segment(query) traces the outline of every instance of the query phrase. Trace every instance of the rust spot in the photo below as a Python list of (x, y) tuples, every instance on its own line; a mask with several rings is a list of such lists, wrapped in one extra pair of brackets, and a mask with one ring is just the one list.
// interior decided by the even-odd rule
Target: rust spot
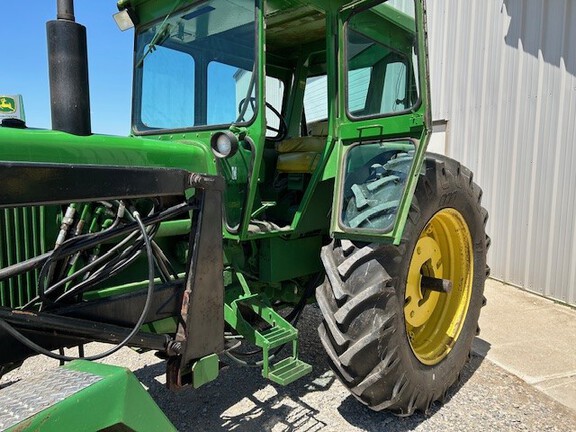
[(33, 418), (28, 418), (30, 419), (27, 419), (18, 424), (13, 430), (13, 432), (22, 432), (28, 429), (28, 428), (32, 422)]
[(42, 419), (42, 420), (38, 426), (35, 430), (37, 432), (42, 432), (43, 429), (43, 425), (50, 419), (51, 415), (49, 414)]
[(25, 315), (32, 316), (37, 316), (37, 314), (33, 312), (29, 311), (17, 310), (13, 310), (12, 313), (15, 314)]

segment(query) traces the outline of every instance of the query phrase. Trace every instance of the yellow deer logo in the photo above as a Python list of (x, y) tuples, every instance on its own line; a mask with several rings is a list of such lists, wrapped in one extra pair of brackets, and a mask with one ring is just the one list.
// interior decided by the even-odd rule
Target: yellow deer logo
[(0, 97), (0, 112), (5, 112), (12, 113), (16, 111), (15, 107), (15, 103), (14, 99), (6, 97)]

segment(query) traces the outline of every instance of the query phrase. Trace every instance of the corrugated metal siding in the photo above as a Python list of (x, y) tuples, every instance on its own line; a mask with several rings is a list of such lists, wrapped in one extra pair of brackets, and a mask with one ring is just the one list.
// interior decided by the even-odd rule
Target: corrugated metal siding
[(576, 0), (487, 0), (475, 2), (452, 0), (428, 0), (432, 104), (434, 120), (449, 120), (448, 154), (469, 166), (476, 174), (476, 180), (484, 190), (484, 205), (490, 212), (488, 230), (493, 240), (489, 258), (493, 276), (502, 280), (571, 304), (576, 303)]

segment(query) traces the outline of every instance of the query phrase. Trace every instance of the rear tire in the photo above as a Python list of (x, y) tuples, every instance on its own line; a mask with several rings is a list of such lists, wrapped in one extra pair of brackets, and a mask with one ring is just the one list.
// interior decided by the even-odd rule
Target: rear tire
[[(322, 249), (322, 258), (327, 274), (324, 284), (317, 289), (317, 300), (324, 317), (319, 333), (333, 371), (356, 398), (375, 411), (387, 409), (399, 415), (410, 415), (416, 410), (426, 412), (433, 402), (443, 399), (447, 391), (456, 381), (469, 356), (473, 338), (477, 334), (479, 313), (484, 301), (483, 290), (488, 270), (486, 266), (486, 251), (489, 240), (485, 233), (487, 213), (481, 206), (481, 190), (472, 180), (472, 173), (455, 161), (439, 155), (428, 155), (425, 162), (426, 174), (420, 178), (400, 246), (372, 244), (358, 245), (346, 240), (336, 240)], [(449, 294), (430, 291), (420, 286), (421, 275), (453, 281), (453, 288)]]

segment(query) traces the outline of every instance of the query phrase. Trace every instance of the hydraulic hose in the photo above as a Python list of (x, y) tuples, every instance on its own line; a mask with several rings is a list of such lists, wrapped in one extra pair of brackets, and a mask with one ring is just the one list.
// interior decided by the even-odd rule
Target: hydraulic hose
[[(92, 356), (82, 357), (86, 360), (97, 360), (108, 356), (116, 352), (126, 345), (138, 332), (145, 320), (150, 308), (152, 302), (154, 287), (154, 258), (151, 241), (138, 212), (134, 212), (133, 216), (143, 236), (148, 260), (148, 287), (146, 301), (140, 316), (137, 322), (130, 333), (126, 337), (126, 338), (112, 348), (101, 353)], [(28, 338), (3, 319), (0, 319), (0, 327), (20, 342), (29, 348), (39, 353), (61, 361), (72, 361), (81, 358), (57, 354), (45, 349)]]

